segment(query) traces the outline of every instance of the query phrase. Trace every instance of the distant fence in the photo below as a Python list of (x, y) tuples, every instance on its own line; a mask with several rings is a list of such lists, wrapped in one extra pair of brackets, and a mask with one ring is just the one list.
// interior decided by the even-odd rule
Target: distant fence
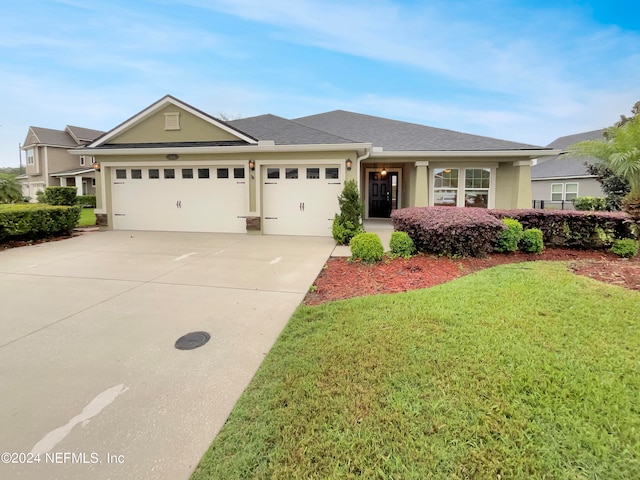
[(532, 200), (532, 209), (543, 209), (570, 210), (574, 210), (575, 208), (572, 201), (553, 201), (553, 202), (542, 200)]

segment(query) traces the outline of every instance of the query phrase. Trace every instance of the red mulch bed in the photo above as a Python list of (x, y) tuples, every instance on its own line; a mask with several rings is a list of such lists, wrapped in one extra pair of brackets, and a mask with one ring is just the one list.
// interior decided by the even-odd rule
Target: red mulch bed
[(334, 300), (370, 295), (399, 292), (416, 289), (431, 287), (483, 269), (502, 264), (544, 260), (551, 261), (569, 261), (569, 267), (575, 274), (587, 276), (597, 280), (635, 290), (640, 291), (640, 258), (629, 260), (621, 259), (612, 253), (606, 252), (559, 249), (547, 249), (540, 255), (519, 253), (496, 254), (480, 259), (476, 258), (454, 259), (425, 255), (419, 255), (406, 260), (401, 258), (391, 260), (387, 259), (375, 264), (364, 264), (349, 262), (347, 258), (330, 258), (314, 284), (317, 288), (315, 292), (310, 292), (305, 296), (304, 305), (315, 305)]

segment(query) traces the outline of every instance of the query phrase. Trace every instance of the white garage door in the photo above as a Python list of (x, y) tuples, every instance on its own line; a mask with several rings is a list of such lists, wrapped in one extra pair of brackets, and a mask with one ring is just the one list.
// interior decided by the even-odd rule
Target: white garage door
[(248, 202), (248, 192), (245, 168), (232, 166), (212, 167), (188, 166), (176, 168), (152, 168), (142, 167), (112, 168), (111, 189), (112, 198), (113, 228), (119, 230), (140, 230), (245, 233)]
[(263, 233), (268, 234), (326, 236), (331, 236), (333, 218), (339, 211), (338, 197), (342, 190), (342, 181), (340, 177), (340, 170), (338, 165), (325, 166), (276, 166), (263, 168)]

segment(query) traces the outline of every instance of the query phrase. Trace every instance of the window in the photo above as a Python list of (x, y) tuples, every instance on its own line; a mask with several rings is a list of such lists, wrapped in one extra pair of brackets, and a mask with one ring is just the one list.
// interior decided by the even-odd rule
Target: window
[(34, 165), (34, 149), (28, 149), (27, 152), (27, 164), (30, 165)]
[(490, 179), (490, 169), (465, 169), (465, 207), (474, 207), (487, 208), (488, 206)]
[(285, 175), (286, 179), (298, 179), (298, 168), (285, 168)]
[(174, 179), (175, 177), (175, 169), (164, 169), (163, 174), (164, 172), (164, 178), (167, 179)]
[(140, 169), (132, 169), (131, 172), (131, 178), (134, 179), (142, 179), (142, 170)]
[(193, 169), (189, 168), (185, 168), (187, 169), (182, 169), (182, 178), (185, 179), (192, 179), (193, 177)]
[(234, 178), (237, 179), (244, 179), (245, 177), (245, 169), (243, 168), (234, 168)]
[(578, 196), (578, 183), (568, 183), (564, 184), (560, 183), (555, 183), (551, 185), (551, 201), (555, 202), (568, 201), (572, 200)]
[(554, 201), (562, 201), (563, 197), (563, 184), (552, 184), (551, 187), (551, 200)]
[(168, 112), (164, 114), (165, 116), (165, 130), (180, 130), (180, 116), (179, 112)]
[(116, 179), (125, 179), (127, 178), (126, 171), (125, 169), (116, 169)]
[(83, 166), (85, 165), (85, 156), (80, 156), (80, 165)]
[(149, 169), (148, 171), (149, 179), (159, 179), (160, 177), (159, 173), (159, 169)]
[(270, 179), (279, 179), (280, 177), (280, 169), (278, 168), (267, 168), (267, 178)]
[(220, 179), (228, 179), (229, 177), (229, 169), (227, 168), (217, 168), (217, 178)]
[(206, 179), (210, 178), (209, 168), (199, 168), (198, 171), (198, 178), (201, 179)]
[(436, 168), (434, 171), (433, 189), (434, 193), (433, 205), (438, 206), (451, 206), (488, 208), (490, 202), (491, 172), (491, 168), (468, 168), (464, 169), (452, 168)]
[(325, 169), (325, 179), (338, 179), (339, 177), (339, 170), (338, 168), (331, 167)]
[(309, 179), (319, 179), (320, 177), (319, 168), (307, 168), (306, 171), (306, 178)]
[(435, 169), (434, 188), (434, 206), (457, 206), (458, 200), (458, 169)]
[(91, 156), (91, 163), (92, 165), (96, 163), (95, 158), (94, 156)]

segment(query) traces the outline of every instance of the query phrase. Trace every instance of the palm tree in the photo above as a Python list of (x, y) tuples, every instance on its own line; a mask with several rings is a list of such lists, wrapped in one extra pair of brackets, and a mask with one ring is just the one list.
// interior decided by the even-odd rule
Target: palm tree
[(568, 148), (568, 153), (594, 157), (607, 166), (616, 174), (628, 181), (630, 190), (624, 199), (622, 207), (632, 218), (635, 224), (640, 228), (640, 116), (635, 116), (605, 130), (606, 141), (599, 141), (593, 140), (576, 143)]
[(17, 181), (14, 176), (6, 174), (0, 174), (0, 203), (14, 203), (22, 200), (22, 190), (20, 185)]

